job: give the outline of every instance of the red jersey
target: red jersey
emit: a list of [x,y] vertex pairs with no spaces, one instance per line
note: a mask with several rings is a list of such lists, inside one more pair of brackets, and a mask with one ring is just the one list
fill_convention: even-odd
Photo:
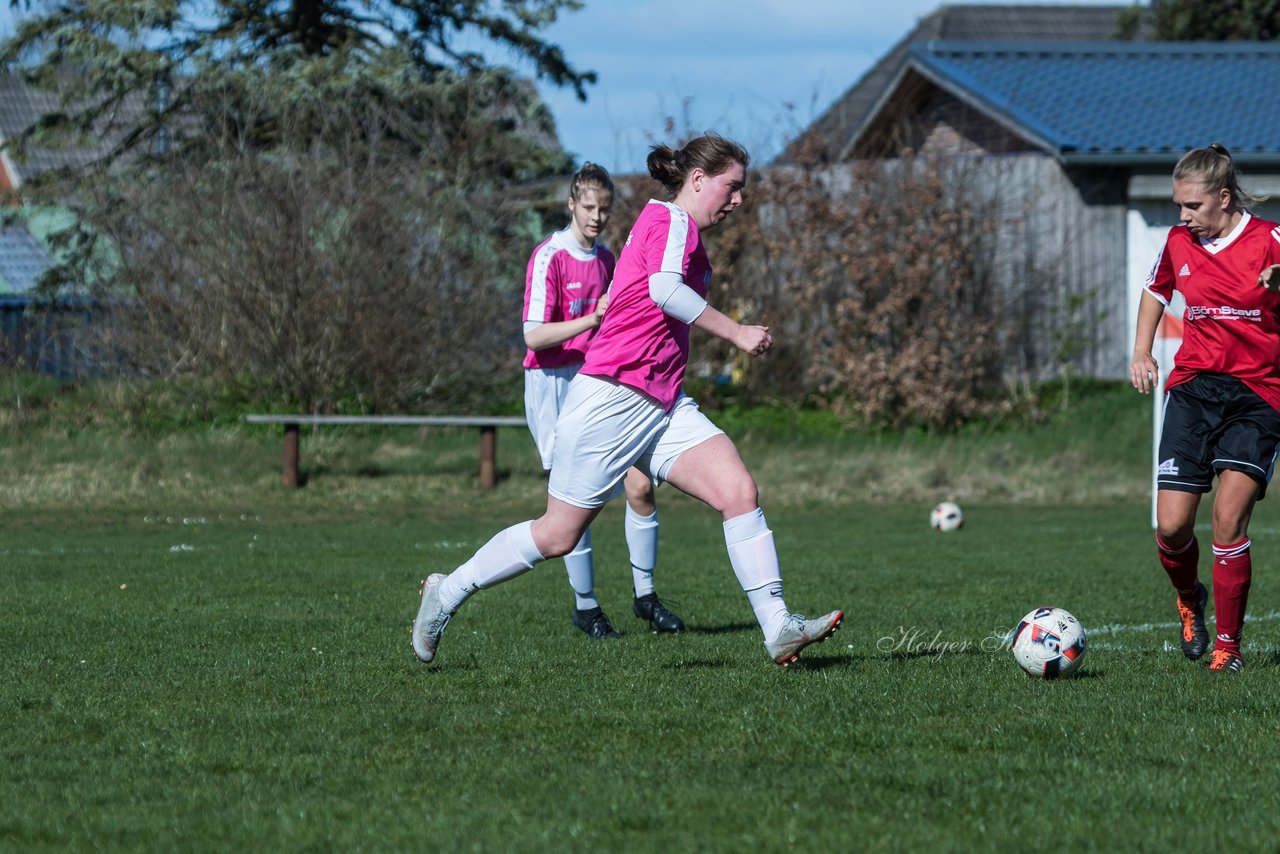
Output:
[[1229,234],[1211,241],[1195,237],[1182,224],[1171,229],[1144,288],[1167,306],[1175,288],[1186,301],[1182,342],[1166,387],[1171,388],[1201,373],[1223,373],[1239,379],[1280,412],[1280,296],[1257,285],[1258,275],[1269,266],[1280,263],[1280,226],[1245,213],[1237,227]]

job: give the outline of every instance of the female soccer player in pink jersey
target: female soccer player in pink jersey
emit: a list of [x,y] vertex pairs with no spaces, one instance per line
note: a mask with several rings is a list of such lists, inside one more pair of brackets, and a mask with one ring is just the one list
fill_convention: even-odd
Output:
[[[570,382],[583,363],[588,346],[597,331],[608,301],[604,296],[614,272],[614,255],[596,240],[607,224],[614,194],[613,182],[604,168],[587,162],[572,178],[567,205],[572,219],[567,227],[551,235],[536,248],[528,263],[523,315],[523,334],[528,350],[524,359],[526,416],[545,470],[552,467],[556,422]],[[658,524],[652,479],[633,468],[625,479],[626,505],[624,527],[630,553],[634,593],[633,612],[661,633],[683,630],[683,622],[660,601],[654,591],[653,576],[658,547]],[[574,624],[593,639],[618,638],[594,593],[594,565],[590,529],[564,558],[570,584],[575,593]]]
[[1260,200],[1240,190],[1232,159],[1225,148],[1217,144],[1186,153],[1174,168],[1172,190],[1182,224],[1171,229],[1142,295],[1130,375],[1134,388],[1148,394],[1159,367],[1151,353],[1157,324],[1175,289],[1185,298],[1184,338],[1168,381],[1157,471],[1157,555],[1177,592],[1182,652],[1193,661],[1205,654],[1209,639],[1204,614],[1208,592],[1198,578],[1199,546],[1193,531],[1199,503],[1217,474],[1218,486],[1213,505],[1212,582],[1217,635],[1208,669],[1221,672],[1242,671],[1241,636],[1251,578],[1250,540],[1246,531],[1254,505],[1264,497],[1280,444],[1280,247],[1280,225],[1253,217],[1246,208]]
[[844,618],[839,609],[812,620],[788,611],[773,537],[757,501],[757,487],[731,440],[707,419],[681,388],[688,357],[691,325],[756,356],[768,350],[773,341],[766,327],[740,324],[705,303],[712,271],[700,233],[721,223],[741,202],[749,157],[741,147],[716,135],[704,135],[677,150],[657,145],[648,156],[649,173],[667,189],[670,201],[651,200],[639,216],[621,252],[601,327],[571,385],[559,418],[545,514],[501,531],[451,574],[433,574],[424,580],[420,607],[411,632],[415,654],[425,663],[434,660],[442,634],[454,613],[475,592],[522,574],[540,561],[570,552],[601,508],[616,493],[632,465],[721,511],[730,562],[761,626],[768,655],[778,664],[789,665],[806,646],[829,638]]

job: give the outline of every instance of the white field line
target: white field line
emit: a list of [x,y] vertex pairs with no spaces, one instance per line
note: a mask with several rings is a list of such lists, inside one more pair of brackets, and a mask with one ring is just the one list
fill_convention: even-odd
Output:
[[[1180,624],[1176,621],[1169,622],[1134,624],[1110,624],[1091,628],[1086,626],[1086,636],[1091,639],[1096,636],[1146,633],[1159,630],[1177,629]],[[1246,615],[1245,619],[1246,623],[1257,622],[1268,622],[1280,620],[1280,611],[1273,611],[1265,614],[1253,615]]]
[[[1178,629],[1180,624],[1174,620],[1169,622],[1134,624],[1110,624],[1093,628],[1086,627],[1086,636],[1089,648],[1128,652],[1134,652],[1151,649],[1147,644],[1126,643],[1115,636],[1130,634],[1145,634],[1155,631],[1172,631]],[[1280,611],[1273,611],[1264,614],[1254,615],[1246,615],[1246,623],[1274,622],[1280,619]],[[1163,651],[1181,653],[1180,646],[1169,640],[1163,640]],[[1247,641],[1241,646],[1245,652],[1255,651],[1261,648]],[[1097,641],[1097,636],[1117,638]]]
[[[1247,533],[1251,537],[1257,534],[1275,534],[1280,533],[1280,527],[1270,526],[1250,526]],[[1199,524],[1194,527],[1198,531],[1203,530],[1212,531],[1211,524]],[[1205,542],[1202,538],[1201,543]]]

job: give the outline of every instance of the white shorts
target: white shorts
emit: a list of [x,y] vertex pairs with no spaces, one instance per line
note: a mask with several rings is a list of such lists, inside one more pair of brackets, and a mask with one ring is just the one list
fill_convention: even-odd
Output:
[[627,472],[634,465],[650,476],[656,484],[665,479],[675,461],[684,451],[723,433],[702,413],[694,400],[682,392],[669,415],[653,400],[625,386],[590,375],[579,375],[571,382],[556,430],[556,439],[548,491],[552,497],[581,508],[599,508],[621,492]]
[[526,419],[540,456],[544,470],[551,470],[555,437],[555,426],[571,381],[582,365],[578,364],[555,368],[525,368],[525,409]]

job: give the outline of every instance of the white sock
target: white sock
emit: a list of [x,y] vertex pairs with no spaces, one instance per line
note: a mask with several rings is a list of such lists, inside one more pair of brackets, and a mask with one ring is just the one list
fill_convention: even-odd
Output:
[[532,521],[526,521],[512,526],[496,534],[467,561],[445,579],[440,588],[441,603],[452,612],[478,590],[494,586],[522,574],[544,559],[535,544],[531,533]]
[[590,531],[588,528],[570,553],[563,557],[570,584],[575,594],[575,607],[580,611],[600,607],[594,593],[594,575],[593,552]]
[[656,565],[658,549],[658,516],[656,510],[648,516],[641,516],[626,504],[624,524],[625,535],[629,550],[633,579],[633,589],[637,598],[654,593],[653,573]]
[[783,596],[780,569],[772,532],[768,529],[762,510],[758,508],[750,513],[738,516],[724,522],[725,537],[731,564],[742,588],[746,593],[766,640],[774,640],[781,631],[789,615]]

